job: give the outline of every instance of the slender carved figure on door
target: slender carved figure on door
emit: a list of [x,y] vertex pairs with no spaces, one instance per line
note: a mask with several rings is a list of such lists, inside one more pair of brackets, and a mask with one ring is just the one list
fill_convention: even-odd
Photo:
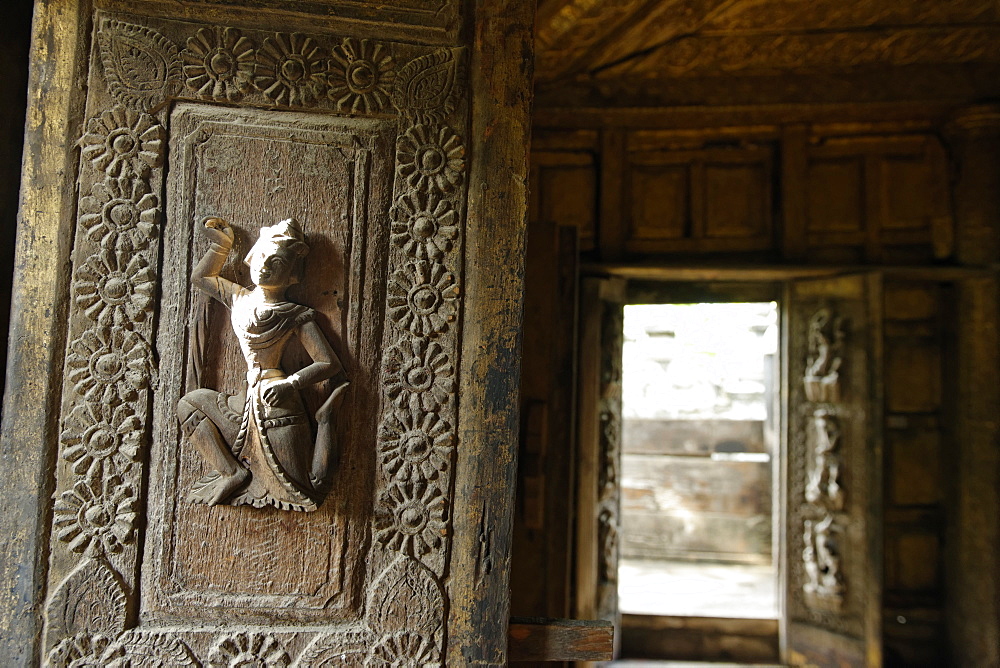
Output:
[[[244,260],[256,286],[249,289],[219,276],[234,242],[234,229],[222,218],[208,217],[200,229],[212,244],[193,270],[192,285],[224,304],[231,312],[232,326],[247,364],[247,389],[237,396],[206,388],[194,389],[178,401],[177,411],[183,433],[213,470],[194,484],[188,500],[195,503],[264,506],[303,511],[316,510],[326,490],[335,446],[336,419],[348,382],[343,366],[316,321],[314,309],[285,300],[286,289],[298,282],[309,247],[297,222],[291,218],[261,229],[259,238]],[[330,380],[331,392],[315,416],[316,440],[299,389]],[[292,337],[296,335],[313,362],[289,375],[281,367],[282,353]]]

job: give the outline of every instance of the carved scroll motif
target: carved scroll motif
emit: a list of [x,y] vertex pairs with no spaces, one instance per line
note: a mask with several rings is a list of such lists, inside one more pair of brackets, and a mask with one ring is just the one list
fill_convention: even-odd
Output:
[[116,20],[104,21],[97,35],[105,74],[111,94],[123,104],[131,108],[143,111],[149,111],[159,106],[170,96],[180,80],[181,64],[176,46],[153,29]]
[[[436,664],[444,653],[445,575],[450,551],[452,474],[456,444],[457,407],[453,389],[458,368],[465,204],[465,155],[461,49],[432,50],[413,45],[197,25],[160,18],[154,28],[99,14],[96,21],[100,71],[94,68],[88,93],[89,120],[82,138],[78,217],[71,290],[77,306],[70,318],[64,392],[67,400],[62,422],[50,571],[58,579],[45,609],[45,653],[51,665],[227,665],[234,656],[280,665],[341,665],[340,660],[396,665]],[[358,631],[231,632],[204,626],[178,629],[134,628],[141,524],[147,466],[151,395],[157,383],[154,304],[160,285],[159,269],[166,107],[176,98],[320,110],[387,118],[398,111],[392,202],[383,216],[389,226],[382,391],[368,580],[386,605],[367,605]],[[377,614],[402,590],[408,610],[391,626]],[[97,626],[72,620],[105,619]]]
[[86,560],[77,566],[59,586],[47,604],[46,615],[52,633],[62,638],[84,633],[98,634],[111,638],[115,637],[126,628],[128,605],[125,589],[119,577],[102,558]]
[[453,113],[461,92],[459,83],[462,78],[462,49],[445,49],[415,59],[402,68],[396,78],[391,101],[399,111],[418,123],[440,122]]

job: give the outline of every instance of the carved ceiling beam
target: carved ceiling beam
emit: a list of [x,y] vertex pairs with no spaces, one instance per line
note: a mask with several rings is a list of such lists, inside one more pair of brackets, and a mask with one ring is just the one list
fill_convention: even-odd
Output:
[[815,0],[808,2],[797,0],[744,0],[722,19],[710,21],[705,28],[716,30],[737,31],[751,30],[786,31],[829,29],[840,30],[918,26],[968,25],[1000,22],[1000,5],[974,0],[953,0],[949,2],[841,2],[837,0]]
[[605,80],[627,78],[660,80],[686,76],[723,75],[737,72],[759,74],[783,74],[811,69],[830,69],[865,66],[901,66],[927,64],[1000,63],[1000,25],[974,27],[889,29],[872,31],[814,32],[740,35],[711,33],[683,36],[665,43],[651,51],[642,53],[596,73],[595,78]]
[[615,38],[617,32],[625,25],[649,13],[660,0],[620,0],[613,2],[597,0],[550,0],[539,7],[536,23],[536,78],[541,81],[551,81],[585,68],[587,56]]

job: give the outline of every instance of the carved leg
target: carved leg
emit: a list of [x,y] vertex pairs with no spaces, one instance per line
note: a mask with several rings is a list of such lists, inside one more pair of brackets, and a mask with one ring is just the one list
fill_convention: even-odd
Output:
[[184,434],[201,455],[214,472],[198,481],[193,487],[189,497],[190,501],[215,505],[224,501],[246,482],[250,474],[233,456],[228,445],[213,422],[197,406],[182,398],[178,404],[178,415],[181,420],[181,427]]
[[310,476],[310,481],[314,490],[326,493],[330,475],[337,463],[338,455],[336,445],[336,419],[349,383],[345,382],[335,388],[316,414],[317,432]]

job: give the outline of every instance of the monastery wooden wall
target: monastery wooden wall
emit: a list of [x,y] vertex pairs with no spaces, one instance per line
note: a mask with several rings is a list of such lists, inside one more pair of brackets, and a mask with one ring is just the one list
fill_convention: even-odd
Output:
[[[969,129],[945,106],[830,107],[688,112],[677,110],[539,110],[533,138],[522,396],[523,420],[513,581],[514,610],[519,614],[561,615],[572,603],[551,575],[573,563],[562,550],[573,541],[563,513],[567,504],[540,501],[571,497],[575,457],[566,406],[573,391],[571,356],[575,292],[571,289],[574,261],[564,239],[575,229],[583,273],[656,273],[656,267],[712,267],[691,273],[706,277],[778,278],[791,267],[876,269],[885,271],[883,365],[884,502],[883,637],[886,664],[935,665],[992,656],[988,638],[997,610],[976,617],[962,599],[974,586],[965,574],[970,544],[995,544],[998,526],[969,514],[969,484],[980,490],[997,474],[969,469],[969,460],[995,461],[995,446],[969,446],[964,415],[977,410],[961,404],[971,379],[961,365],[963,340],[991,334],[978,332],[994,303],[979,303],[979,325],[970,320],[970,304],[991,293],[969,288],[969,280],[992,285],[986,265],[995,260],[997,213],[982,214],[992,195],[983,182],[997,184],[997,178],[982,174],[982,149],[969,156]],[[989,555],[979,559],[981,585],[996,592],[997,560]],[[976,625],[988,635],[970,650],[963,642]],[[996,349],[977,358],[995,371]],[[537,446],[539,429],[552,436]]]

